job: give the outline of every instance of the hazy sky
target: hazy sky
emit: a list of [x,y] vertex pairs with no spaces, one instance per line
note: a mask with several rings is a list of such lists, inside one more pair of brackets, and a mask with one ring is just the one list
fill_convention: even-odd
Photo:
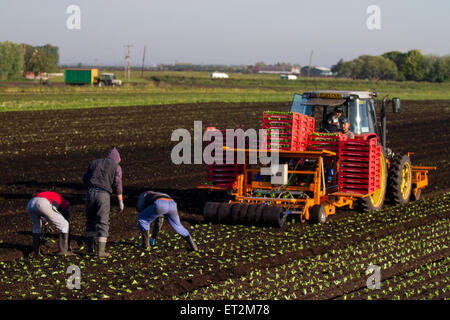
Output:
[[[286,62],[308,64],[310,52],[314,50],[313,65],[331,66],[341,58],[348,60],[363,54],[379,54],[393,50],[405,51],[416,48],[427,54],[431,53],[441,55],[450,54],[450,0],[343,0],[339,1],[325,0],[219,0],[69,0],[0,0],[0,41],[22,42],[37,45],[49,43],[60,47],[60,63],[65,64],[85,63],[103,65],[123,65],[126,44],[132,44],[131,59],[133,65],[142,63],[143,46],[147,44],[146,64],[183,62],[229,64],[253,64],[259,61],[267,63]],[[67,7],[73,4],[81,8],[81,30],[70,30],[66,27]],[[366,10],[369,5],[378,5],[381,11],[381,30],[368,30],[366,23],[368,16]]]

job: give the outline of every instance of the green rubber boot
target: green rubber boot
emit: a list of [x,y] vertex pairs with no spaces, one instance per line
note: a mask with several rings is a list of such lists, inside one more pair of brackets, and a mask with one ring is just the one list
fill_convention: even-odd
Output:
[[59,247],[59,251],[55,254],[60,255],[74,255],[68,249],[69,245],[68,244],[68,240],[69,234],[67,233],[59,233],[59,239],[58,243]]
[[192,235],[189,235],[185,237],[182,237],[187,241],[189,245],[189,249],[192,251],[198,251],[198,248],[196,244],[191,236]]
[[101,257],[109,257],[110,255],[109,253],[105,251],[106,246],[106,242],[98,242],[98,256]]
[[86,252],[89,254],[94,253],[94,238],[93,236],[89,236],[85,238],[86,246]]
[[139,248],[145,249],[149,247],[149,232],[148,230],[146,231],[141,231],[141,238],[142,242]]
[[32,255],[36,257],[40,255],[40,249],[41,237],[41,233],[32,233],[33,247],[33,251]]

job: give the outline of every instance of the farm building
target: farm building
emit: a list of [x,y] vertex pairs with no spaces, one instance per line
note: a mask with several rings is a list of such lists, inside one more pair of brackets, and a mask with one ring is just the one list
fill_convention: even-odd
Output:
[[[327,77],[334,76],[334,75],[330,69],[325,67],[316,66],[312,66],[310,70],[309,75],[313,77]],[[301,75],[303,76],[307,76],[308,74],[308,66],[301,68]]]
[[263,66],[258,65],[253,67],[252,70],[253,73],[270,74],[300,74],[300,66],[297,65],[293,66],[289,64],[278,64],[276,65],[261,65]]

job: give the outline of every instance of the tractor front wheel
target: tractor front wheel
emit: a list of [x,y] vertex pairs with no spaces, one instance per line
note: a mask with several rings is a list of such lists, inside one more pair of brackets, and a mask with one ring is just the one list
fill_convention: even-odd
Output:
[[412,186],[412,168],[410,159],[408,155],[398,155],[394,157],[391,163],[388,180],[388,196],[391,201],[395,204],[405,204],[409,202],[411,194]]

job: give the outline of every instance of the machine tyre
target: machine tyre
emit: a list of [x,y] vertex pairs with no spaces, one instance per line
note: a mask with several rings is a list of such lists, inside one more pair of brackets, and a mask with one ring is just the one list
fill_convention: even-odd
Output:
[[221,204],[222,203],[214,202],[207,202],[204,207],[203,214],[204,212],[204,217],[206,222],[210,222],[214,223],[217,222],[217,215],[218,209]]
[[408,155],[402,155],[400,154],[395,156],[391,163],[389,171],[388,182],[388,196],[391,201],[395,204],[400,204],[402,205],[408,203],[410,199],[412,190],[412,167],[410,159]]
[[249,204],[242,204],[239,213],[239,223],[243,225],[247,225],[248,223],[248,210],[250,206]]
[[258,204],[250,204],[247,210],[247,224],[251,224],[249,225],[255,224],[256,218],[256,210],[258,206],[261,206]]
[[259,205],[256,207],[253,224],[258,226],[263,224],[263,212],[267,206],[268,205]]
[[218,211],[218,222],[224,224],[231,223],[232,219],[231,211],[234,204],[224,203],[222,203],[219,208]]
[[327,218],[325,207],[321,204],[319,205],[315,205],[309,209],[309,220],[313,223],[325,223]]
[[286,220],[286,216],[283,212],[283,207],[281,206],[274,205],[272,206],[267,206],[264,211],[263,213],[263,217],[264,225],[273,227],[280,228],[285,224]]
[[232,224],[239,224],[240,222],[240,214],[242,207],[243,204],[234,204],[231,211],[232,220]]

